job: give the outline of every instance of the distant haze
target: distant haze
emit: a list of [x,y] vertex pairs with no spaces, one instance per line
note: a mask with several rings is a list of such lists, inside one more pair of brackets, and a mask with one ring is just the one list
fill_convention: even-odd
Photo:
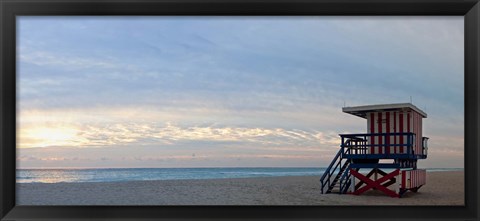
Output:
[[115,167],[326,167],[339,149],[340,133],[366,133],[366,120],[341,112],[343,105],[351,106],[388,103],[405,103],[411,101],[429,115],[424,121],[424,136],[430,137],[428,159],[420,161],[420,167],[463,167],[464,147],[464,32],[463,17],[198,17],[28,17],[20,16],[17,20],[18,39],[17,92],[17,168]]

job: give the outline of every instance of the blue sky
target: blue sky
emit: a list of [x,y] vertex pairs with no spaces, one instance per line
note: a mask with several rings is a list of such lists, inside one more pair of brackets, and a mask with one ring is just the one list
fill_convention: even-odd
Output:
[[191,167],[230,166],[326,166],[338,149],[340,133],[366,132],[366,120],[340,112],[343,106],[409,102],[412,95],[414,104],[428,113],[428,118],[424,120],[424,134],[430,137],[429,159],[420,164],[426,167],[463,167],[464,86],[463,17],[431,17],[18,17],[18,24],[18,159],[19,167]]

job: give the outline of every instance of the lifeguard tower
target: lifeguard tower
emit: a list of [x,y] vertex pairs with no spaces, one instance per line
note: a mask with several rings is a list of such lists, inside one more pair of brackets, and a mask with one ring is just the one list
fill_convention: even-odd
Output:
[[426,170],[417,168],[417,160],[427,158],[427,137],[422,137],[422,119],[427,117],[426,113],[410,103],[400,103],[396,104],[388,104],[347,107],[342,108],[343,112],[348,113],[366,119],[367,123],[367,134],[340,134],[341,140],[340,149],[323,175],[320,180],[322,194],[333,193],[343,194],[348,193],[359,195],[370,189],[377,189],[392,197],[400,197],[409,190],[415,192],[426,183]]

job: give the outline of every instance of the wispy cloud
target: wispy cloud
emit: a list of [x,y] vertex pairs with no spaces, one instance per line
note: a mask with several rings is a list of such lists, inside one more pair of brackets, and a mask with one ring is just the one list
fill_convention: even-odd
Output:
[[288,130],[281,128],[263,128],[196,126],[183,127],[169,123],[164,125],[143,123],[133,123],[123,124],[115,123],[117,124],[95,125],[81,125],[77,126],[71,125],[46,125],[42,127],[34,126],[21,129],[18,141],[20,148],[30,148],[54,146],[63,147],[94,147],[128,145],[134,146],[143,145],[155,145],[166,146],[198,141],[224,144],[224,142],[243,144],[247,143],[258,148],[266,146],[299,146],[298,150],[302,150],[302,146],[338,145],[338,140],[332,131],[328,135],[323,132],[298,130],[300,129]]

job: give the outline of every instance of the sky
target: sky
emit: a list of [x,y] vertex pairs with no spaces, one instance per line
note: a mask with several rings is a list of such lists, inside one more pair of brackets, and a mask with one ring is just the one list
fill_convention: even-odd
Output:
[[430,138],[428,159],[419,161],[419,167],[464,167],[464,25],[462,16],[386,17],[190,17],[60,17],[38,17],[18,16],[17,24],[17,168],[226,167],[326,167],[340,148],[340,133],[366,133],[366,120],[342,112],[342,106],[411,102],[429,115],[424,121],[423,133]]

